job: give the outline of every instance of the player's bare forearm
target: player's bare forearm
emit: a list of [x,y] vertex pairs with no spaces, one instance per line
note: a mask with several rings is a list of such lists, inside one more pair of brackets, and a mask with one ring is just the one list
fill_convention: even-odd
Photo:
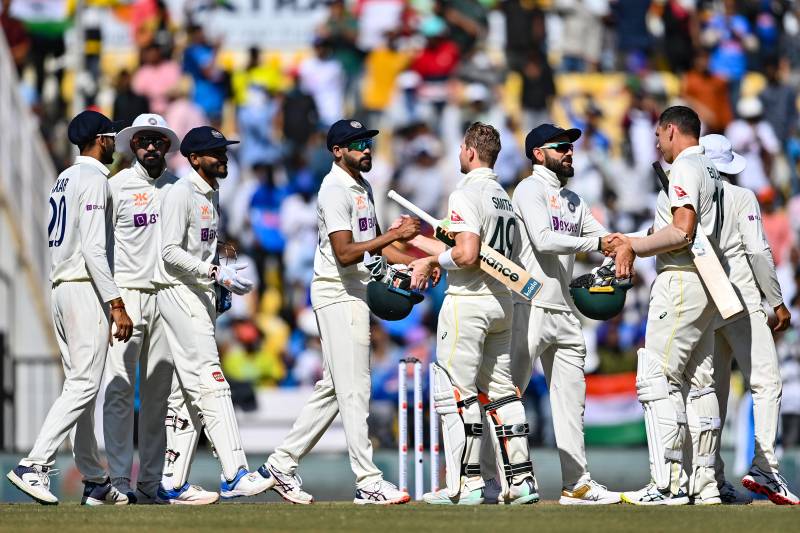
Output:
[[407,242],[427,254],[433,255],[437,255],[445,251],[446,245],[442,242],[433,238],[421,235],[419,235]]
[[352,232],[345,230],[334,232],[329,235],[333,251],[339,263],[345,266],[350,266],[363,261],[364,252],[368,252],[372,255],[382,255],[386,247],[396,241],[404,241],[412,238],[419,233],[419,219],[407,218],[399,227],[389,230],[384,234],[379,234],[376,238],[361,242],[354,242]]
[[390,264],[403,264],[407,265],[417,258],[408,254],[401,250],[394,244],[391,244],[383,248],[383,252],[382,254]]

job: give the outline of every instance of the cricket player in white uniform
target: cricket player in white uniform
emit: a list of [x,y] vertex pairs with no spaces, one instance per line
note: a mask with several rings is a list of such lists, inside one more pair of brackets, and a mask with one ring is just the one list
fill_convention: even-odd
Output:
[[[247,294],[253,287],[253,283],[237,274],[244,266],[235,264],[228,266],[215,264],[219,215],[218,196],[218,180],[227,177],[227,146],[239,141],[229,141],[216,129],[204,126],[189,130],[181,144],[180,151],[189,161],[193,171],[172,186],[162,201],[160,254],[154,282],[157,292],[157,308],[162,318],[175,368],[194,429],[203,426],[222,467],[221,497],[228,498],[256,495],[272,487],[274,480],[249,471],[231,399],[230,387],[221,369],[215,334],[217,311],[214,282],[237,294]],[[157,499],[177,502],[181,492],[192,489],[185,483],[175,483],[172,477],[164,475]],[[186,450],[186,461],[190,464],[196,445]]]
[[[722,234],[728,236],[728,241],[720,243],[731,281],[745,304],[746,313],[716,324],[714,373],[722,428],[726,417],[732,360],[735,359],[752,391],[755,432],[755,451],[750,472],[741,480],[744,486],[757,493],[765,494],[776,504],[796,504],[800,501],[791,491],[779,470],[779,464],[774,448],[778,423],[782,388],[776,349],[763,307],[761,292],[778,320],[773,330],[782,331],[790,326],[791,315],[784,303],[770,247],[765,235],[758,202],[753,192],[724,181],[725,216]],[[699,140],[706,154],[724,178],[739,174],[746,167],[746,159],[733,151],[729,140],[721,135],[707,135]],[[725,478],[723,461],[718,449],[715,466],[717,480],[723,503],[749,503],[753,499],[748,495],[739,493]]]
[[[528,448],[528,426],[519,390],[514,386],[511,369],[512,299],[508,287],[479,269],[481,242],[485,243],[507,257],[512,255],[517,222],[508,195],[498,182],[493,167],[501,147],[499,133],[491,126],[476,122],[467,129],[459,153],[461,172],[466,174],[448,199],[449,231],[455,234],[455,246],[446,250],[442,242],[425,237],[418,238],[411,242],[432,256],[412,262],[412,288],[423,288],[432,267],[440,266],[448,271],[448,290],[440,312],[437,333],[437,362],[433,368],[435,407],[442,420],[446,462],[447,488],[423,495],[427,503],[449,505],[476,505],[484,502],[484,482],[481,475],[480,454],[482,438],[490,438],[497,462],[490,469],[493,475],[500,473],[501,489],[498,504],[533,504],[539,499]],[[482,424],[482,409],[487,423]]]
[[315,384],[314,390],[291,430],[282,443],[258,471],[277,480],[274,489],[286,500],[299,504],[311,504],[313,497],[302,489],[297,470],[299,462],[315,445],[339,413],[343,422],[351,466],[356,478],[355,504],[395,504],[409,502],[409,495],[383,479],[382,473],[372,460],[372,446],[368,436],[367,421],[371,388],[370,363],[369,311],[366,301],[366,288],[371,276],[363,264],[364,254],[383,255],[392,264],[406,264],[413,259],[391,244],[396,241],[407,241],[419,232],[419,220],[406,217],[383,235],[378,226],[371,186],[361,173],[370,171],[373,138],[379,131],[366,129],[359,121],[344,119],[332,124],[327,135],[327,146],[335,158],[330,173],[324,178],[318,196],[319,245],[316,251],[311,291],[311,300],[319,328],[323,355],[323,378]]
[[[109,182],[113,201],[114,243],[114,277],[134,323],[134,332],[129,343],[118,343],[110,348],[105,372],[104,435],[112,484],[134,503],[154,503],[164,467],[164,451],[166,444],[164,422],[167,412],[167,401],[174,379],[174,370],[163,325],[156,303],[156,295],[153,283],[159,251],[158,247],[163,196],[178,179],[166,169],[165,155],[179,149],[179,139],[159,114],[142,114],[135,119],[132,125],[119,133],[116,140],[117,150],[135,156],[133,165],[115,175]],[[139,445],[140,465],[135,494],[130,486],[133,457],[134,396],[137,366],[139,370],[139,387],[141,402],[139,413]],[[177,497],[183,503],[214,503],[219,495],[190,486]]]
[[[638,353],[637,392],[644,409],[652,482],[641,490],[622,494],[622,501],[640,505],[680,505],[689,503],[691,496],[695,504],[721,504],[714,472],[714,467],[720,424],[719,407],[714,387],[713,370],[714,339],[713,326],[718,313],[694,265],[689,246],[696,231],[704,231],[715,245],[726,238],[719,235],[718,213],[722,206],[717,202],[722,186],[718,173],[699,145],[700,122],[695,112],[688,107],[674,106],[665,110],[660,117],[656,130],[657,144],[666,162],[671,163],[668,201],[658,202],[653,234],[640,238],[615,235],[618,275],[626,275],[625,268],[618,268],[635,254],[641,256],[656,255],[657,278],[652,286],[645,345]],[[686,405],[688,401],[699,419],[700,429],[690,477],[682,476],[683,447],[687,426]]]
[[562,493],[559,502],[565,505],[607,504],[619,503],[620,495],[593,481],[587,466],[583,432],[586,389],[584,372],[586,349],[581,324],[575,313],[569,291],[576,253],[604,250],[609,232],[592,215],[586,201],[566,187],[567,180],[575,174],[572,166],[573,144],[582,134],[578,129],[565,130],[551,124],[543,124],[531,130],[526,139],[526,155],[534,162],[533,173],[515,188],[512,202],[517,219],[521,224],[514,250],[517,261],[536,279],[542,281],[542,289],[533,301],[514,295],[514,315],[511,358],[514,384],[523,394],[529,382],[536,359],[541,357],[548,386],[556,442],[559,450],[562,473]]
[[112,237],[111,196],[107,178],[109,171],[105,165],[113,161],[115,127],[108,118],[94,111],[84,111],[73,118],[68,127],[69,141],[79,147],[80,154],[73,165],[60,174],[51,190],[48,240],[52,255],[50,277],[52,284],[51,310],[65,377],[62,393],[52,406],[30,453],[6,476],[16,487],[42,504],[58,504],[58,499],[49,489],[49,475],[58,449],[74,426],[73,449],[76,465],[83,477],[85,486],[82,505],[127,504],[129,498],[114,488],[100,463],[94,431],[94,404],[101,385],[110,337],[109,313],[116,329],[112,337],[124,343],[131,337],[133,325],[113,278],[107,240]]

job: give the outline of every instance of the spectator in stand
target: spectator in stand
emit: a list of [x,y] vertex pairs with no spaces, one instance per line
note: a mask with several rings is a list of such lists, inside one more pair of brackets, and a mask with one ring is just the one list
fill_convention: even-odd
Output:
[[777,347],[780,363],[780,370],[782,385],[781,412],[781,443],[784,448],[800,447],[800,333],[796,325],[777,340]]
[[758,96],[764,107],[764,118],[772,127],[782,146],[786,147],[788,142],[796,130],[798,118],[797,99],[797,92],[791,85],[785,82],[778,62],[773,60],[764,65],[764,69],[767,85]]
[[137,0],[131,8],[132,17],[131,24],[134,41],[140,50],[150,45],[154,44],[160,48],[162,56],[167,58],[172,57],[174,49],[174,37],[169,10],[163,0]]
[[237,123],[241,147],[239,151],[239,162],[245,171],[250,171],[255,164],[260,163],[271,165],[276,165],[281,161],[282,151],[275,137],[276,125],[276,120],[279,113],[279,104],[276,99],[269,95],[266,89],[258,85],[251,85],[248,90],[246,103],[240,107],[237,113]]
[[320,117],[313,97],[301,90],[298,74],[294,73],[290,77],[290,88],[283,98],[280,119],[284,139],[287,145],[284,152],[293,157],[304,149],[310,138],[319,127]]
[[661,21],[664,31],[665,54],[672,72],[680,75],[692,68],[696,51],[695,42],[695,22],[696,14],[693,3],[682,0],[662,0],[662,2],[654,2],[653,7],[660,6],[661,12]]
[[785,209],[779,209],[776,204],[777,194],[773,187],[766,187],[756,195],[762,210],[762,220],[764,231],[771,248],[776,268],[783,266],[785,261],[789,260],[794,244],[794,237],[789,218]]
[[568,72],[596,72],[599,68],[600,55],[603,47],[603,18],[610,14],[607,0],[557,0],[554,5],[562,15],[563,24],[562,53],[562,69]]
[[522,72],[532,53],[543,53],[545,49],[546,34],[545,25],[545,14],[538,2],[532,2],[525,0],[500,0],[499,9],[504,15],[505,21],[505,53],[507,64],[509,69],[516,72]]
[[299,80],[301,89],[313,97],[323,127],[329,126],[344,115],[344,108],[345,74],[341,64],[334,58],[331,43],[323,37],[316,37],[313,43],[314,55],[308,58],[299,67]]
[[388,32],[384,42],[367,54],[365,62],[365,72],[362,86],[361,103],[363,107],[364,122],[378,126],[382,116],[391,103],[395,92],[395,86],[398,76],[408,65],[411,58],[409,53],[398,48],[398,37],[396,33]]
[[280,59],[276,57],[264,65],[261,60],[261,50],[257,47],[251,47],[248,51],[248,60],[244,69],[234,72],[231,80],[232,84],[233,98],[235,104],[238,108],[246,103],[248,95],[248,91],[251,86],[260,86],[271,94],[281,93],[287,90],[290,80],[282,71]]
[[31,45],[31,40],[22,22],[12,16],[9,12],[12,0],[2,0],[2,4],[0,7],[0,25],[2,32],[6,37],[13,61],[17,69],[18,74],[21,74],[27,60]]
[[285,244],[283,257],[284,265],[284,281],[287,287],[286,292],[291,307],[298,310],[307,304],[308,290],[313,274],[315,249],[318,238],[318,219],[316,195],[320,186],[309,170],[301,163],[290,179],[292,192],[282,200],[279,210],[280,229],[285,238]]
[[329,17],[318,31],[318,35],[329,42],[332,50],[333,56],[341,65],[345,76],[345,94],[349,97],[356,88],[356,83],[361,72],[364,53],[357,47],[358,27],[358,19],[346,8],[344,0],[328,0],[329,6]]
[[647,28],[646,18],[652,0],[610,0],[611,10],[616,29],[616,35],[618,62],[622,69],[630,71],[630,65],[639,64],[647,57],[652,45],[652,38]]
[[173,92],[181,82],[182,74],[180,65],[176,61],[166,58],[162,55],[162,47],[155,43],[146,46],[141,52],[141,65],[133,75],[131,84],[134,92],[148,98],[151,112],[163,115],[166,111],[169,101],[169,94]]
[[382,43],[386,32],[405,34],[409,32],[411,22],[417,15],[407,0],[355,0],[354,12],[358,19],[358,34],[357,45],[360,50],[368,52]]
[[474,48],[479,39],[484,38],[488,31],[488,17],[487,8],[477,0],[435,0],[434,12],[445,20],[449,30],[449,35],[458,48],[461,54],[466,54]]
[[651,163],[659,158],[651,135],[657,123],[659,115],[658,107],[652,98],[646,93],[638,82],[630,82],[627,87],[631,97],[631,103],[624,116],[622,125],[624,134],[623,153],[631,166],[639,172],[649,172]]
[[404,158],[408,159],[397,177],[396,190],[402,195],[428,213],[441,213],[442,186],[448,178],[441,165],[442,147],[438,139],[430,134],[422,134],[411,141],[405,151]]
[[780,142],[770,124],[763,119],[763,105],[757,97],[748,97],[741,99],[737,105],[737,113],[740,117],[731,123],[726,130],[725,135],[730,141],[734,151],[744,156],[748,160],[744,171],[737,176],[737,184],[758,193],[772,187],[770,178],[773,158],[780,152],[781,148]]
[[735,0],[724,0],[723,11],[713,13],[704,28],[701,37],[704,45],[713,47],[710,62],[710,70],[727,81],[731,105],[735,107],[738,102],[741,90],[741,83],[747,71],[747,52],[756,50],[758,44],[757,40],[751,32],[750,24],[746,17],[738,13]]
[[458,46],[447,35],[447,26],[441,18],[434,16],[430,16],[423,20],[420,25],[419,30],[426,40],[424,47],[412,61],[411,69],[419,75],[421,82],[416,95],[420,103],[425,103],[432,106],[435,117],[435,124],[439,124],[439,119],[448,99],[448,91],[447,82],[457,67],[460,56]]
[[141,114],[150,113],[149,103],[147,98],[133,91],[131,75],[128,70],[124,69],[118,73],[115,83],[115,87],[116,91],[113,106],[113,116],[115,121],[123,121],[127,124],[131,124],[135,118]]
[[523,131],[529,131],[541,124],[551,122],[550,111],[553,99],[556,93],[556,89],[552,70],[545,56],[540,51],[532,51],[525,62],[521,72],[522,76],[521,105],[523,112]]
[[709,67],[710,55],[706,49],[701,49],[696,52],[693,68],[684,74],[681,84],[681,96],[691,108],[697,112],[708,133],[722,133],[733,118],[732,108],[729,99],[728,82],[721,76],[712,72]]
[[[185,78],[168,96],[169,100],[166,111],[163,116],[179,138],[183,138],[191,129],[208,124],[208,120],[202,108],[189,98],[189,78]],[[187,158],[183,157],[176,153],[167,155],[168,166],[178,177],[182,176],[191,170]],[[229,176],[225,181],[230,181],[231,171],[229,167]]]
[[183,57],[183,70],[192,77],[194,83],[192,95],[193,100],[203,111],[211,123],[218,128],[221,123],[226,90],[225,75],[216,65],[217,51],[219,43],[213,44],[209,43],[201,26],[196,25],[188,27],[189,45],[185,50]]

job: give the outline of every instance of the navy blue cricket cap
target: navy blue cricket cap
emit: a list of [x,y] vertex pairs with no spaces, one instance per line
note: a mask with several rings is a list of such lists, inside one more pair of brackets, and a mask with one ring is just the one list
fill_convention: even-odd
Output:
[[378,130],[366,129],[364,125],[358,121],[350,119],[343,119],[334,123],[330,128],[327,135],[327,149],[332,152],[334,146],[344,146],[351,142],[376,136],[379,132]]
[[121,130],[125,126],[124,121],[113,122],[106,116],[96,111],[90,110],[85,110],[74,117],[70,122],[68,126],[68,138],[71,143],[78,146],[84,145],[100,134],[115,133]]
[[580,129],[574,128],[568,129],[564,129],[549,123],[545,123],[538,126],[530,131],[526,137],[525,144],[525,148],[526,156],[533,161],[532,149],[540,147],[557,137],[563,135],[567,136],[569,142],[574,142],[579,139],[582,133]]
[[187,158],[192,153],[197,153],[216,149],[239,143],[239,141],[227,140],[221,132],[216,129],[209,126],[202,126],[191,129],[184,137],[180,146],[180,153]]

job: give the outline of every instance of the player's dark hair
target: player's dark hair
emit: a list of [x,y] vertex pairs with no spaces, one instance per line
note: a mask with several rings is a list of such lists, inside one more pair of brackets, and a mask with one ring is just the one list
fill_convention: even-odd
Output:
[[699,117],[695,111],[688,107],[684,106],[673,106],[664,110],[659,118],[659,125],[663,127],[667,124],[673,124],[683,135],[690,135],[699,140],[701,129],[701,123]]
[[84,153],[85,150],[92,148],[95,143],[98,142],[98,137],[93,137],[93,138],[83,143],[78,145],[79,152],[80,154]]
[[464,137],[464,145],[475,150],[480,160],[490,166],[493,166],[501,149],[500,134],[493,126],[479,122],[473,122],[466,131]]

